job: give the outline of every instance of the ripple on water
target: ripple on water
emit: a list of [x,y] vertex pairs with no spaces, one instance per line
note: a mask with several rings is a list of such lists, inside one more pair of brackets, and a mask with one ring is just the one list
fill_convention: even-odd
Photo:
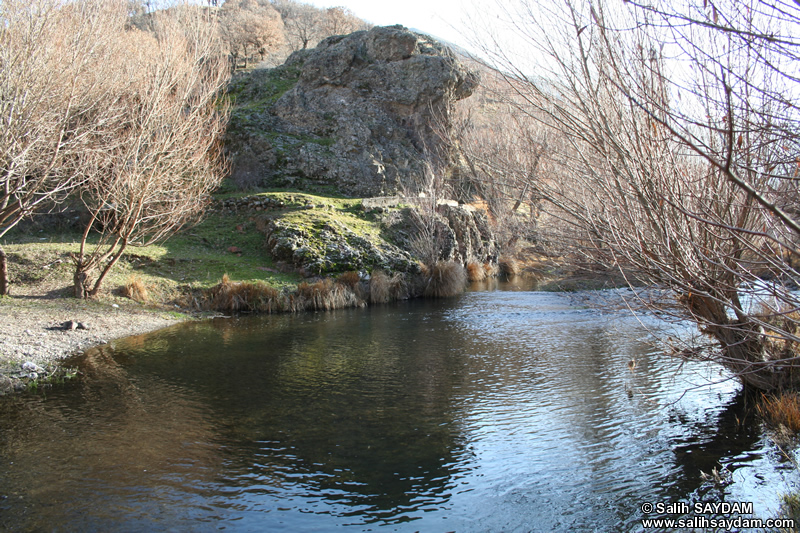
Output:
[[83,367],[92,377],[39,397],[15,400],[0,415],[0,490],[22,498],[0,500],[0,511],[14,530],[78,527],[86,530],[135,529],[328,531],[334,528],[451,531],[579,530],[628,531],[637,528],[639,503],[709,496],[700,474],[723,462],[734,471],[734,483],[724,490],[726,499],[757,502],[761,513],[775,507],[780,488],[792,486],[793,474],[771,449],[732,380],[707,386],[726,377],[719,368],[662,357],[651,342],[648,329],[657,323],[587,308],[582,295],[520,292],[472,292],[457,300],[407,303],[370,309],[289,316],[257,317],[196,323],[115,343],[115,349],[88,353]]

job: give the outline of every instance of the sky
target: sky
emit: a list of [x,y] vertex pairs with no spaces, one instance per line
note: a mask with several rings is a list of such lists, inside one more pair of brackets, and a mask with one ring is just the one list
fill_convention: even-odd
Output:
[[464,36],[464,32],[457,29],[463,19],[465,8],[471,5],[470,1],[460,0],[304,0],[305,2],[321,8],[340,6],[348,8],[358,17],[379,26],[401,24],[438,38],[463,46],[467,46],[467,40]]

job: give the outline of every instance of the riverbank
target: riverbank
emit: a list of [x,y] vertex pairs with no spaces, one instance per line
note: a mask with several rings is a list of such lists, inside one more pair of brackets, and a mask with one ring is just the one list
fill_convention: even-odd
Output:
[[0,298],[0,382],[0,396],[42,385],[66,377],[70,371],[61,364],[65,359],[95,346],[102,345],[122,337],[154,331],[192,318],[191,315],[141,305],[128,299],[117,297],[108,297],[90,301],[47,295],[42,287],[24,286],[24,293],[14,297]]

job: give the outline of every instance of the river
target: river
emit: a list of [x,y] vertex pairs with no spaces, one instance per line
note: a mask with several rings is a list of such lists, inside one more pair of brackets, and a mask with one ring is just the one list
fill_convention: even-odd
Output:
[[[653,344],[651,330],[662,325],[651,317],[633,318],[625,311],[602,311],[585,305],[595,294],[531,292],[513,284],[501,284],[450,300],[405,302],[371,308],[291,315],[241,317],[183,324],[147,335],[126,338],[87,352],[75,360],[82,377],[54,388],[0,401],[0,524],[8,531],[263,531],[640,531],[643,504],[706,501],[753,502],[755,516],[776,516],[782,494],[797,489],[797,471],[769,440],[741,389],[719,366],[667,357]],[[724,467],[726,483],[717,484],[702,475]]]

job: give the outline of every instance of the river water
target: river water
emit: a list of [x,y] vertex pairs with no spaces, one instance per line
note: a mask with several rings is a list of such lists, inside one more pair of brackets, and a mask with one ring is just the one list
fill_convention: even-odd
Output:
[[[769,440],[738,384],[713,365],[680,361],[660,354],[650,339],[655,320],[631,318],[626,312],[600,311],[582,304],[596,295],[532,292],[504,284],[447,301],[413,301],[379,307],[307,314],[221,319],[180,325],[147,335],[127,338],[90,351],[76,360],[84,376],[60,387],[0,401],[0,525],[10,531],[599,531],[640,531],[643,502],[714,501],[753,502],[756,516],[775,516],[782,494],[796,489],[797,472]],[[724,466],[731,475],[726,487],[703,479],[702,474]]]

